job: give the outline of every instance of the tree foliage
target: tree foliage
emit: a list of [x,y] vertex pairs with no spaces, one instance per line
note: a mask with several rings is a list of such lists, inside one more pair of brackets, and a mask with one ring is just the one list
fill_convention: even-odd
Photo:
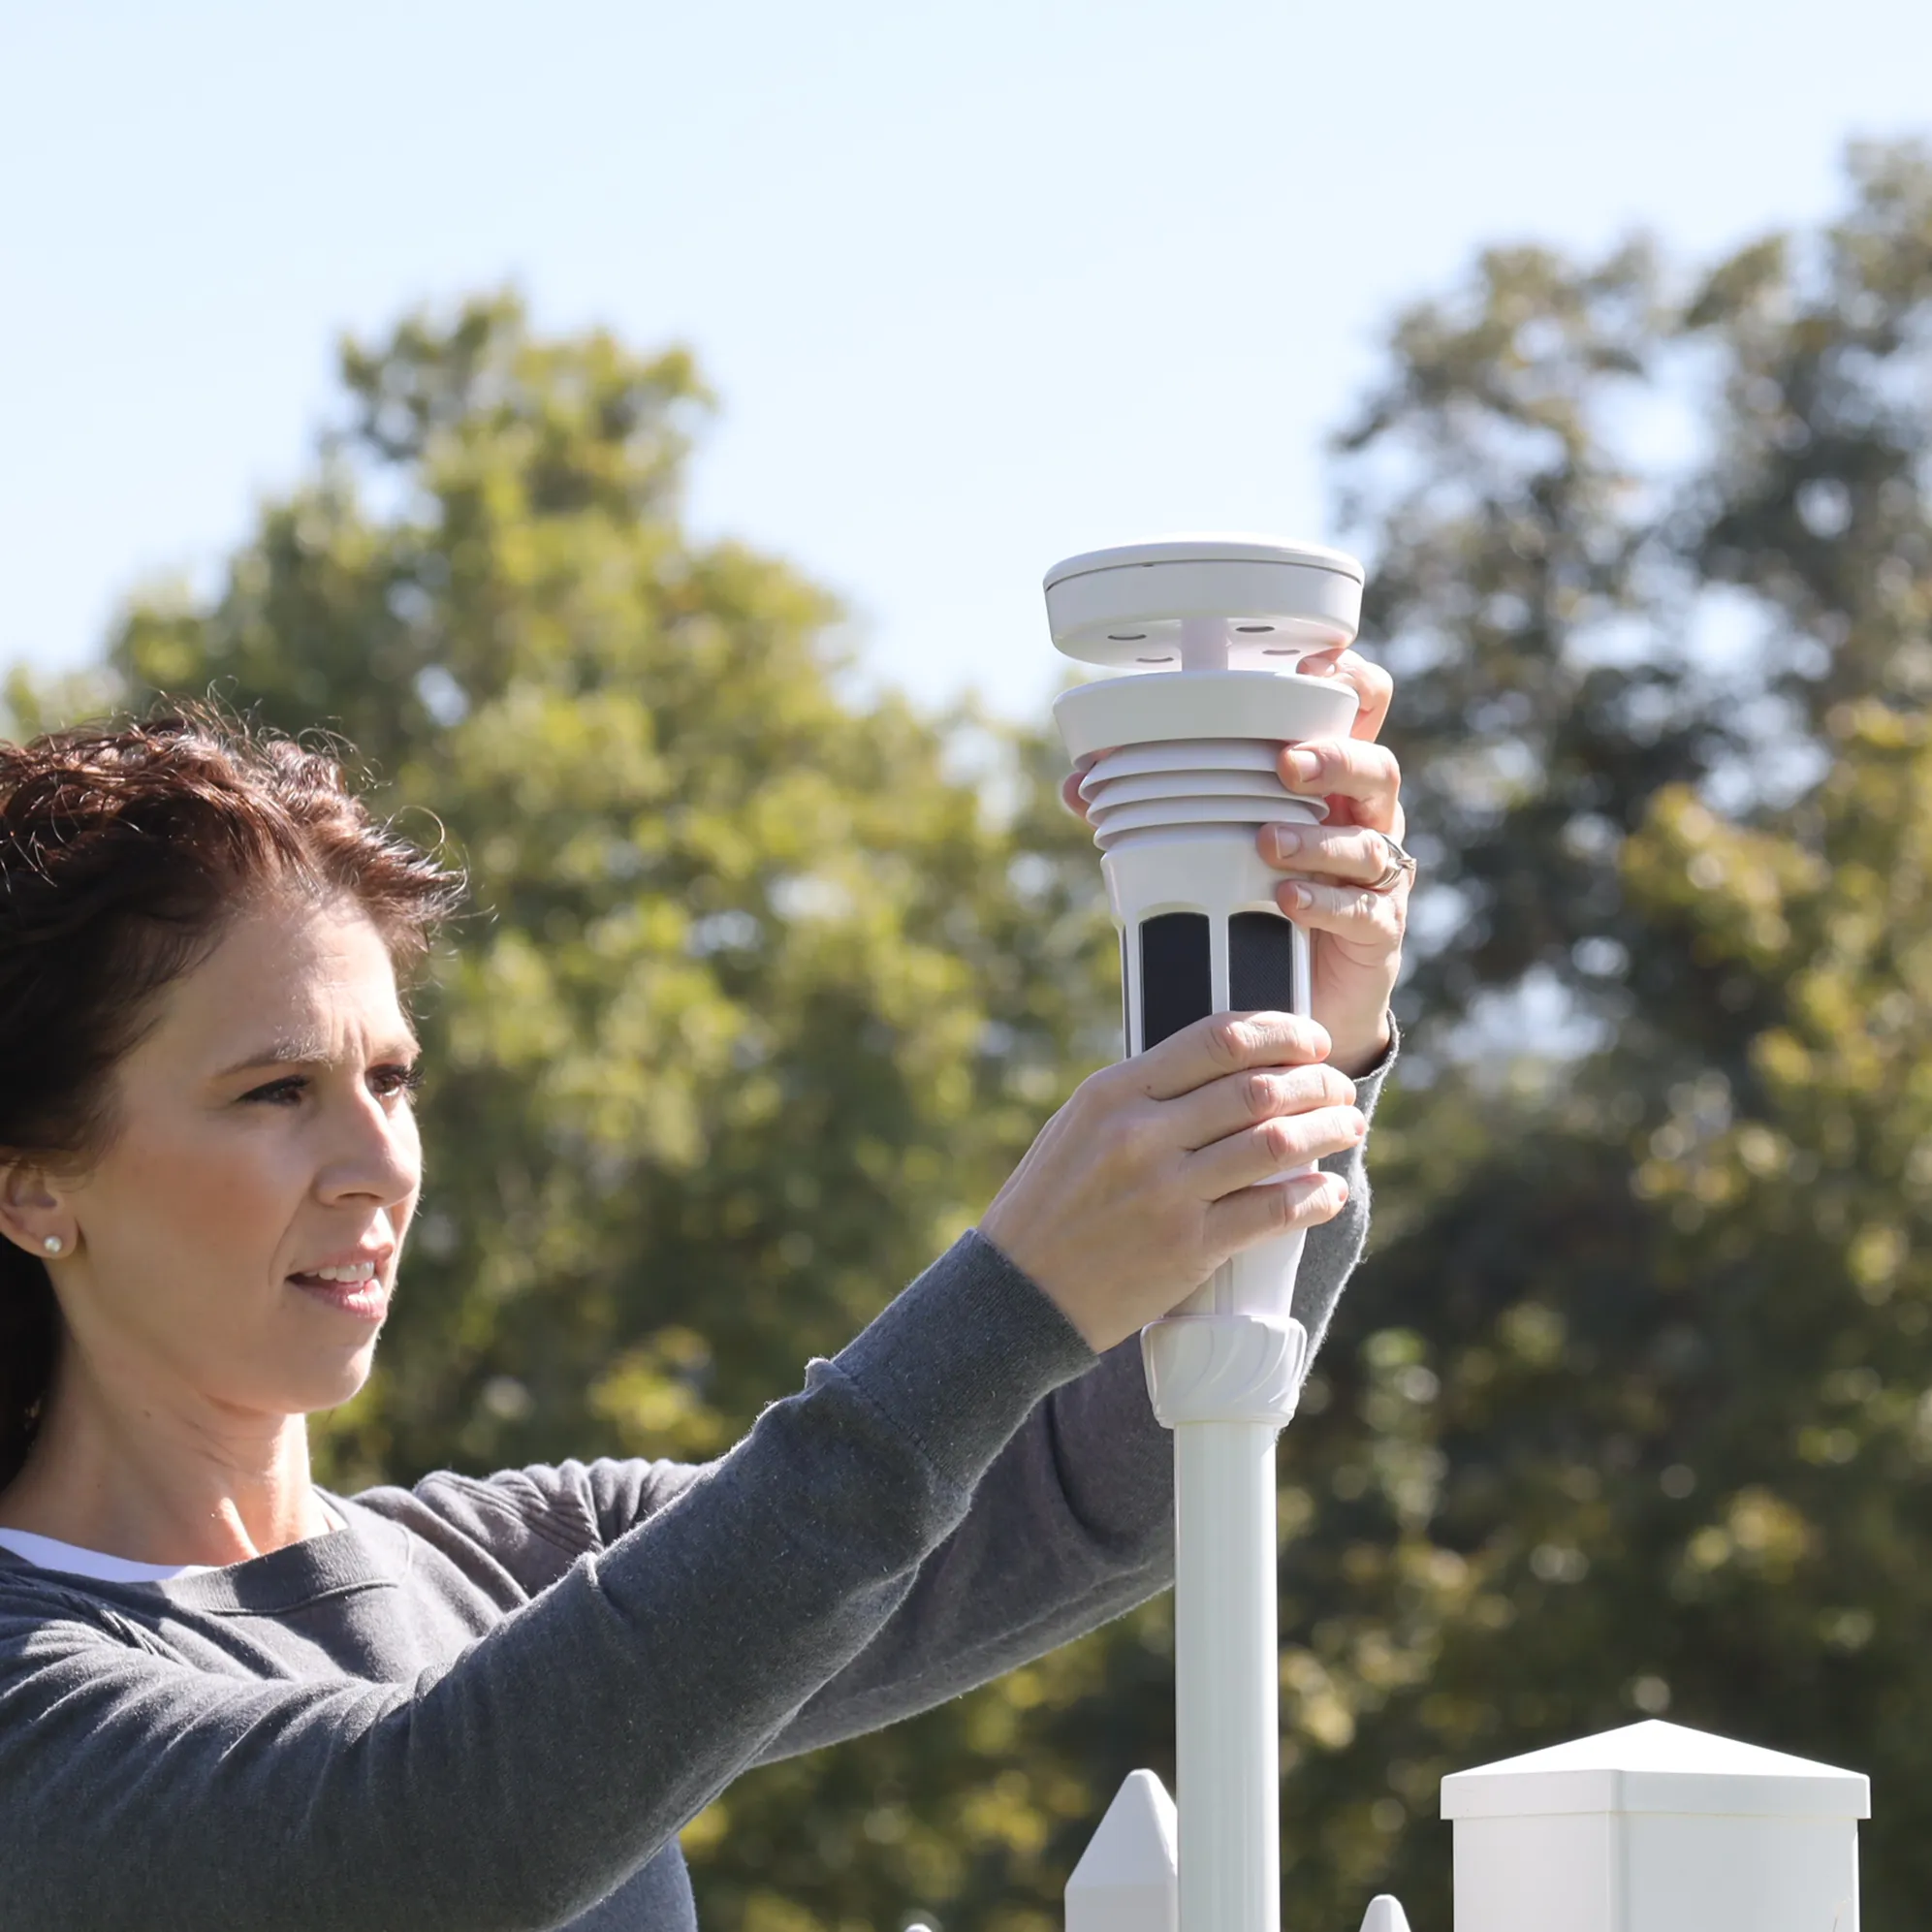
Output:
[[1465,287],[1400,319],[1385,381],[1343,440],[1344,474],[1373,549],[1375,616],[1401,681],[1393,727],[1434,879],[1409,1008],[1420,1052],[1379,1148],[1383,1238],[1320,1368],[1322,1411],[1294,1425],[1286,1459],[1305,1531],[1284,1555],[1290,1895],[1307,1915],[1345,1922],[1378,1884],[1401,1890],[1420,1925],[1447,1926],[1448,1830],[1429,1821],[1443,1772],[1651,1714],[1869,1769],[1882,1798],[1865,1845],[1872,1915],[1907,1919],[1932,1905],[1932,1862],[1910,1818],[1929,1704],[1916,1649],[1932,1564],[1932,1276],[1925,1273],[1926,806],[1925,699],[1932,694],[1932,157],[1894,147],[1853,152],[1848,211],[1821,234],[1773,237],[1691,275],[1636,246],[1581,266],[1534,249],[1489,253]]
[[[1911,146],[1853,150],[1843,216],[1689,270],[1640,242],[1581,264],[1532,246],[1487,252],[1461,285],[1396,319],[1383,374],[1338,443],[1345,506],[1372,561],[1368,638],[1401,679],[1392,727],[1429,882],[1406,1003],[1412,1054],[1377,1134],[1378,1249],[1349,1294],[1283,1454],[1285,1889],[1295,1922],[1352,1924],[1374,1889],[1399,1889],[1421,1932],[1447,1932],[1448,1830],[1432,1820],[1444,1771],[1654,1713],[1872,1770],[1881,1794],[1864,1864],[1875,1917],[1932,1910],[1932,1858],[1910,1818],[1932,1705],[1921,1647],[1932,1550],[1932,157]],[[1056,1097],[1116,1046],[1113,952],[1086,838],[1053,805],[1057,759],[1042,736],[852,695],[829,601],[783,565],[682,530],[677,492],[706,398],[685,356],[642,359],[602,334],[547,341],[504,297],[344,351],[345,414],[301,491],[268,507],[215,599],[138,606],[113,646],[108,682],[124,695],[209,686],[291,728],[331,722],[365,750],[398,811],[436,813],[472,872],[478,905],[420,995],[431,1058],[427,1213],[375,1382],[324,1431],[336,1480],[602,1451],[706,1455],[845,1336],[976,1210]],[[855,1932],[928,1913],[953,1932],[1048,1932],[1065,1873],[1119,1778],[1137,1762],[1172,1771],[1168,1619],[1161,1604],[921,1722],[745,1779],[685,1834],[713,1932]],[[14,681],[15,728],[97,697]]]

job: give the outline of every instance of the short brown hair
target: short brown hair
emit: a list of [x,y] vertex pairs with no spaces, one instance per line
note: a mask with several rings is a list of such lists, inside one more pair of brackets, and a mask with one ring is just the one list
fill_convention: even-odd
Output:
[[[367,912],[397,960],[418,960],[461,896],[462,876],[370,815],[342,771],[350,747],[332,742],[326,750],[250,726],[206,705],[162,704],[148,718],[53,731],[20,746],[0,743],[0,1156],[74,1163],[98,1156],[111,1136],[110,1079],[116,1063],[150,1025],[153,997],[207,956],[232,913],[257,890],[280,884],[350,898]],[[60,1321],[43,1262],[0,1239],[0,1488],[18,1473],[38,1428],[57,1348]]]

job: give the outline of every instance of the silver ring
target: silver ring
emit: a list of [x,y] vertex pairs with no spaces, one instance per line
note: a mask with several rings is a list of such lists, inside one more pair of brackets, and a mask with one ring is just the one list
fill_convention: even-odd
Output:
[[1417,870],[1417,862],[1395,839],[1386,834],[1378,833],[1387,854],[1387,861],[1383,871],[1366,887],[1370,891],[1379,894],[1388,892],[1405,879],[1411,877]]

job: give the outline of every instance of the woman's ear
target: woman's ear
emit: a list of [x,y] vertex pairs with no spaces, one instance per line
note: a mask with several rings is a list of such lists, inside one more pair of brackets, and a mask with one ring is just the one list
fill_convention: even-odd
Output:
[[71,1214],[60,1189],[44,1167],[17,1158],[0,1161],[0,1232],[21,1249],[43,1260],[72,1250],[77,1240]]

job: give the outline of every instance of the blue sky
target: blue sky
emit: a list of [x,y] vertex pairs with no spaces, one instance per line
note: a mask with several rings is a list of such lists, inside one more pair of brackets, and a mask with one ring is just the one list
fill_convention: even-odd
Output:
[[1378,333],[1398,302],[1446,283],[1483,241],[1536,238],[1589,250],[1638,225],[1694,255],[1835,206],[1845,140],[1932,131],[1932,9],[1921,0],[1625,0],[1614,8],[1470,0],[1455,8],[1384,0],[1322,9],[1220,0],[978,0],[971,6],[708,0],[703,6],[334,0],[327,7],[0,2],[0,662],[77,663],[96,649],[119,599],[156,577],[205,582],[260,499],[294,479],[328,405],[337,333],[376,332],[404,308],[514,278],[548,327],[608,322],[639,344],[691,343],[724,402],[692,474],[692,520],[787,554],[846,597],[870,672],[937,700],[972,682],[1009,713],[1037,708],[1057,671],[1039,609],[1039,573],[1063,553],[1169,529],[1229,527],[1331,535],[1320,444],[1376,369]]

